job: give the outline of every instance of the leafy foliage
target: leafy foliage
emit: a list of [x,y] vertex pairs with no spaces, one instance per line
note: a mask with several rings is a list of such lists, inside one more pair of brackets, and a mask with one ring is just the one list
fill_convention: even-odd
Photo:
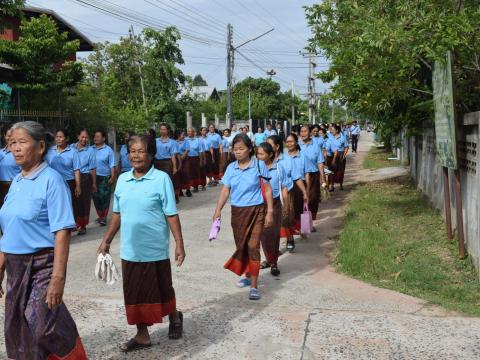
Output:
[[206,80],[199,74],[193,78],[193,86],[208,86],[208,84]]

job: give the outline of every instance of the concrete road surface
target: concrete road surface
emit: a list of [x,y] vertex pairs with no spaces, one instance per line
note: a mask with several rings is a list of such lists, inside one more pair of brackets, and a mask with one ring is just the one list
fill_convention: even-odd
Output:
[[[237,277],[223,269],[223,264],[233,253],[234,245],[230,223],[229,205],[223,213],[224,222],[218,239],[210,244],[207,237],[216,200],[220,186],[181,200],[180,208],[187,255],[184,267],[172,269],[178,307],[185,313],[184,338],[174,342],[167,338],[168,322],[151,327],[154,348],[126,355],[117,350],[119,344],[134,335],[135,328],[127,325],[124,310],[121,284],[108,286],[94,280],[95,252],[105,229],[92,224],[86,237],[74,236],[72,242],[65,301],[75,319],[90,359],[296,359],[480,359],[480,321],[448,312],[412,297],[368,285],[335,272],[331,265],[331,251],[334,247],[333,238],[341,231],[345,207],[350,191],[335,192],[327,202],[320,205],[320,220],[316,222],[317,233],[306,240],[297,242],[297,253],[282,255],[279,265],[282,275],[274,279],[267,270],[260,277],[260,287],[263,297],[258,303],[247,300],[248,290],[235,288]],[[368,133],[364,133],[360,140],[358,153],[348,157],[346,182],[354,183],[358,180],[355,175],[371,143]],[[118,238],[112,246],[112,253],[119,267]],[[0,352],[4,355],[3,337],[0,337]],[[0,320],[3,324],[3,307]]]

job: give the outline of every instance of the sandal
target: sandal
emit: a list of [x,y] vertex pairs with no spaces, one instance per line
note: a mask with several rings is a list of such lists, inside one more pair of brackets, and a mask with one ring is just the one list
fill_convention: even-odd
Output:
[[291,240],[287,241],[287,249],[291,254],[294,251],[295,247],[295,242],[294,240]]
[[183,334],[183,313],[179,311],[178,312],[178,321],[170,322],[169,327],[169,329],[168,338],[172,340],[176,340],[181,338]]
[[151,343],[147,344],[142,344],[138,342],[134,337],[127,342],[119,346],[121,351],[126,353],[129,352],[144,349],[149,348],[153,345]]
[[270,270],[272,276],[278,276],[280,275],[280,271],[277,265],[273,265]]
[[260,266],[260,269],[263,269],[270,268],[271,265],[266,261],[263,261]]

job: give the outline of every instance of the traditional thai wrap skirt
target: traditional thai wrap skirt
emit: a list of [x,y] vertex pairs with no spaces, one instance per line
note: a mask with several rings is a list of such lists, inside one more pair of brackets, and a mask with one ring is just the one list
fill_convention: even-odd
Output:
[[266,258],[267,262],[272,265],[276,265],[278,261],[279,254],[280,238],[280,228],[282,221],[282,208],[280,198],[278,197],[273,200],[273,225],[269,227],[264,229],[261,236],[261,242],[262,248]]
[[343,184],[346,165],[346,158],[342,160],[340,159],[343,157],[344,151],[339,151],[338,150],[337,155],[335,162],[333,156],[331,156],[329,161],[330,163],[329,167],[334,173],[334,174],[330,176],[330,184]]
[[192,185],[191,177],[190,172],[190,167],[189,162],[190,164],[190,159],[187,155],[182,161],[181,170],[179,171],[180,181],[180,186],[181,190],[189,190]]
[[236,246],[236,250],[230,259],[225,263],[224,268],[229,270],[240,276],[245,273],[249,273],[253,276],[258,276],[260,269],[260,244],[262,233],[264,228],[265,214],[265,206],[262,204],[257,206],[239,207],[232,206],[231,215],[231,223]]
[[2,207],[6,196],[8,193],[11,183],[10,181],[1,181],[0,184],[0,207]]
[[76,325],[64,303],[53,309],[49,310],[45,300],[53,269],[54,249],[45,249],[34,254],[22,255],[6,254],[7,290],[5,309],[5,341],[8,358],[12,360],[86,360],[87,357],[78,333]]
[[209,164],[208,162],[210,158],[210,164],[211,162],[211,156],[210,151],[205,151],[204,153],[205,161],[203,165],[202,167],[201,165],[200,172],[201,180],[200,185],[204,187],[206,186],[207,169],[209,168]]
[[171,159],[160,159],[162,160],[155,159],[154,162],[154,167],[158,170],[162,171],[168,174],[173,184],[174,181],[173,176],[173,163]]
[[197,188],[201,185],[201,176],[200,157],[198,156],[190,157],[188,157],[188,160],[187,165],[189,174],[190,184],[192,187]]
[[213,149],[213,157],[211,157],[212,160],[210,164],[210,172],[207,172],[207,176],[212,177],[217,181],[221,179],[220,174],[220,150],[218,149]]
[[303,194],[301,190],[295,182],[293,187],[289,194],[291,200],[290,204],[294,203],[291,206],[290,211],[293,212],[293,219],[291,229],[292,234],[300,234],[301,224],[301,215],[303,212],[303,204],[304,206]]
[[75,220],[77,217],[77,208],[76,203],[78,199],[75,195],[75,192],[76,184],[75,180],[68,180],[67,183],[69,187],[71,195],[72,205],[74,216]]
[[315,172],[313,173],[307,173],[310,177],[310,183],[307,182],[307,192],[309,201],[308,206],[310,211],[312,215],[312,219],[315,220],[318,212],[320,199],[320,172]]
[[220,178],[222,178],[226,170],[226,169],[230,162],[230,153],[226,152],[222,152],[220,156],[220,160],[219,173]]
[[75,209],[76,218],[75,216],[77,227],[82,228],[86,228],[89,222],[89,218],[91,206],[92,194],[92,177],[90,173],[81,173],[81,193],[80,197],[73,200],[73,204]]
[[288,192],[288,199],[284,199],[284,204],[288,204],[288,213],[285,214],[285,211],[282,211],[282,216],[280,232],[280,238],[288,238],[294,235],[295,233],[293,229],[294,225],[295,216],[294,209],[295,202],[294,195],[294,187]]
[[175,292],[172,284],[172,280],[170,259],[151,262],[134,262],[122,260],[122,267],[124,299],[128,324],[131,325],[144,324],[149,326],[163,321],[163,317],[172,314],[176,309],[176,303]]
[[101,219],[106,219],[108,214],[110,205],[112,187],[108,183],[110,179],[110,176],[104,176],[96,175],[97,192],[92,194],[93,201],[97,212],[98,217]]
[[177,159],[177,163],[179,167],[177,170],[177,172],[172,176],[173,182],[174,191],[177,198],[180,194],[181,188],[181,170],[182,166],[180,157],[178,156],[175,158]]

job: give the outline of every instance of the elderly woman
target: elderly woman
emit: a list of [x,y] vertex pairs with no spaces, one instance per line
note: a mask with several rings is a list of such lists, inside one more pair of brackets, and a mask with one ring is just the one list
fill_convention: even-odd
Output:
[[11,185],[13,179],[19,172],[20,174],[21,169],[16,163],[12,153],[10,149],[11,128],[5,134],[5,139],[6,147],[0,150],[0,207],[2,206],[6,195]]
[[177,266],[181,266],[185,257],[181,226],[177,212],[173,186],[169,176],[164,172],[154,168],[153,163],[156,152],[155,139],[147,135],[132,137],[129,142],[129,155],[133,171],[121,175],[118,180],[114,198],[113,217],[97,253],[108,253],[111,242],[119,229],[121,233],[120,248],[120,256],[122,260],[123,286],[127,320],[129,325],[136,325],[138,334],[120,347],[122,351],[127,352],[151,346],[148,326],[162,322],[162,318],[168,315],[170,320],[169,339],[179,339],[183,332],[183,314],[176,309],[175,293],[172,284],[171,267],[169,257],[169,232],[171,231],[176,241],[175,258]]
[[[3,279],[5,268],[7,273],[7,291],[5,307],[5,340],[8,358],[18,360],[74,359],[82,360],[87,358],[74,321],[62,301],[65,282],[70,240],[70,230],[76,228],[70,203],[70,193],[66,183],[60,174],[48,166],[43,159],[47,149],[44,128],[38,123],[27,121],[13,125],[10,143],[15,160],[22,170],[15,178],[5,200],[4,206],[0,210],[0,224],[3,235],[0,241],[0,284]],[[0,289],[1,296],[4,289]]]

